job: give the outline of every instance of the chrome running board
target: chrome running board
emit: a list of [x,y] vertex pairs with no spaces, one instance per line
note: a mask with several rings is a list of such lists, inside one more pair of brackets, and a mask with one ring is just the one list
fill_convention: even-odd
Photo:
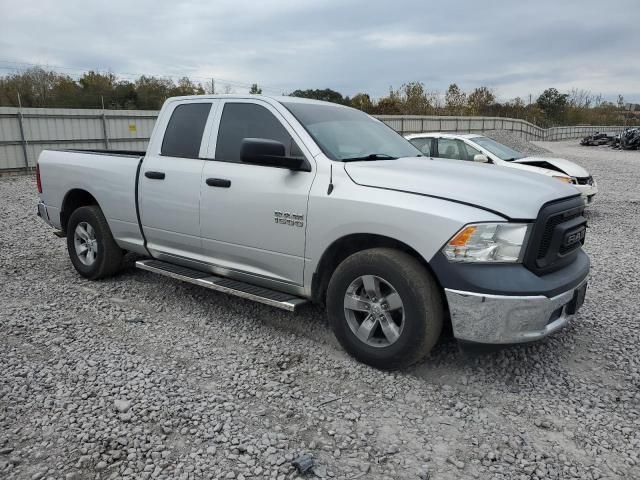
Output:
[[157,260],[138,260],[135,264],[137,268],[173,278],[182,281],[261,303],[293,312],[301,305],[308,303],[308,300],[294,296],[290,294],[276,291],[242,282],[212,275],[208,273]]

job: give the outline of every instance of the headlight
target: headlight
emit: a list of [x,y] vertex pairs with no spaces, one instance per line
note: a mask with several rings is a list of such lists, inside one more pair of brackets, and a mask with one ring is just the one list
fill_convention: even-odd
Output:
[[571,177],[563,176],[555,176],[551,177],[562,182],[571,184],[575,183],[573,179]]
[[481,223],[464,226],[445,246],[442,251],[448,260],[456,262],[520,262],[524,253],[524,246],[529,228],[529,224],[501,223]]

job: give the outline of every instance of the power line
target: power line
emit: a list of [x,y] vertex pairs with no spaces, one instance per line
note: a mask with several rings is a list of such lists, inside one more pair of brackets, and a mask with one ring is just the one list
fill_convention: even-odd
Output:
[[[108,70],[103,70],[95,68],[71,67],[56,65],[41,64],[0,59],[0,64],[7,64],[10,66],[4,66],[0,65],[0,70],[11,71],[18,71],[22,68],[29,67],[38,67],[43,69],[56,70],[66,70],[81,75],[90,71],[104,74],[109,73],[121,77],[129,77],[138,78],[142,76],[151,76],[170,79],[171,80],[184,78],[178,75],[141,73],[115,72]],[[201,83],[208,84],[214,81],[219,83],[249,89],[253,84],[238,81],[225,79],[217,77],[194,77],[186,76],[191,80],[195,80]],[[262,89],[280,94],[287,89],[273,86],[260,85]]]

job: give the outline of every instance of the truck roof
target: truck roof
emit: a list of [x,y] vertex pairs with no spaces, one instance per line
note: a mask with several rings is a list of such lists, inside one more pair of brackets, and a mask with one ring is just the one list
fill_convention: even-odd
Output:
[[274,101],[281,103],[296,103],[319,104],[325,104],[343,107],[347,106],[330,102],[291,96],[279,95],[243,94],[206,94],[204,95],[195,95],[171,97],[165,101],[169,102],[191,100],[214,99],[258,99]]

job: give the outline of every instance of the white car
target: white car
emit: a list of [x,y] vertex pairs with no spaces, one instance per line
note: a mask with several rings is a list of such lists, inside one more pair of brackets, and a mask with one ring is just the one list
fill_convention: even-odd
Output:
[[486,162],[501,166],[525,170],[549,176],[563,182],[572,184],[581,194],[586,205],[591,204],[598,190],[595,179],[582,167],[566,159],[558,158],[527,156],[486,136],[475,134],[426,133],[410,134],[405,137],[426,156],[471,161]]

